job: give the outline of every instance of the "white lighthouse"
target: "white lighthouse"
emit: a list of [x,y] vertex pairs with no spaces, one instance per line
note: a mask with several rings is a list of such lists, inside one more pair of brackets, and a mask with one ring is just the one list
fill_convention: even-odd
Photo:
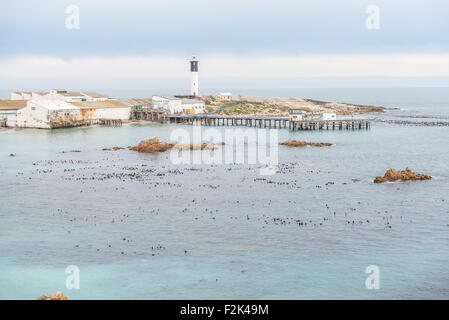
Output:
[[198,88],[198,61],[194,55],[190,61],[191,81],[190,90],[191,88],[191,96],[197,96],[199,95]]

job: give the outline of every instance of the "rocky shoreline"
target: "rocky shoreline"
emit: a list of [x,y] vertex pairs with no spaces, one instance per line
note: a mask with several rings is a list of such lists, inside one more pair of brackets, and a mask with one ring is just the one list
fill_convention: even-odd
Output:
[[67,296],[61,292],[57,292],[53,294],[51,294],[48,296],[44,294],[40,296],[37,300],[69,300]]

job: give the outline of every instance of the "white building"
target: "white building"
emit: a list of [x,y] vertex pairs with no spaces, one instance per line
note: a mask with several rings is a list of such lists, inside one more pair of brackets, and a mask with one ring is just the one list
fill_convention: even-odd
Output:
[[13,127],[17,126],[16,125],[17,119],[17,111],[23,108],[26,107],[27,101],[23,100],[0,100],[0,126]]
[[183,111],[182,104],[182,100],[183,99],[172,96],[166,95],[154,95],[153,97],[152,95],[152,100],[154,108],[163,109],[168,110],[166,111],[170,114],[175,114],[182,113]]
[[181,106],[184,113],[193,114],[205,113],[205,102],[200,100],[192,99],[182,99],[182,103]]
[[167,110],[167,113],[172,114],[179,114],[183,113],[196,114],[205,112],[205,104],[203,101],[195,99],[185,99],[167,95],[154,95],[152,98],[153,107],[155,108]]
[[234,100],[234,97],[232,93],[218,93],[215,98],[216,98],[217,101],[230,101]]
[[69,102],[69,104],[73,105],[81,110],[81,120],[85,122],[102,119],[105,120],[129,120],[131,112],[131,106],[119,100],[110,100],[108,101],[91,101],[73,102]]
[[191,96],[195,96],[193,97],[199,96],[198,74],[198,61],[194,55],[190,61],[191,81],[191,86],[190,84],[191,92]]
[[300,121],[304,120],[305,114],[304,110],[302,109],[289,109],[289,121]]
[[39,99],[50,100],[76,101],[103,101],[108,100],[108,96],[94,92],[73,92],[65,90],[52,89],[48,92],[11,92],[11,100],[35,100]]
[[27,101],[27,106],[17,111],[17,126],[27,128],[45,128],[49,129],[53,128],[70,127],[81,125],[83,124],[82,120],[81,109],[73,105],[61,100],[31,100]]

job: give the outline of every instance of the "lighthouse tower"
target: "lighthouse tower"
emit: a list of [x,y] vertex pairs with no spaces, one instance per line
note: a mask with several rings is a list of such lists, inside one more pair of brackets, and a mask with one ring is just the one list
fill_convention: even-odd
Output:
[[190,61],[191,81],[190,90],[191,88],[191,96],[197,96],[199,95],[198,90],[198,61],[194,55]]

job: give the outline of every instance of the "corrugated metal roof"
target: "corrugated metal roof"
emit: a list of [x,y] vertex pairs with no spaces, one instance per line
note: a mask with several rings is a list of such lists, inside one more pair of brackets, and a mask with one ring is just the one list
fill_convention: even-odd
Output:
[[127,105],[132,107],[134,106],[138,106],[152,104],[152,99],[150,98],[133,98],[131,99],[119,100],[123,103]]
[[107,98],[108,96],[95,92],[81,92],[82,94],[87,95],[90,97],[95,98]]
[[106,100],[104,101],[85,101],[67,102],[77,107],[85,109],[95,109],[114,108],[125,108],[130,106],[126,104],[119,100]]
[[64,93],[57,93],[63,95],[63,96],[72,97],[76,96],[76,97],[80,96],[78,97],[83,97],[84,95],[80,92],[66,92]]
[[168,95],[152,95],[155,97],[159,97],[170,100],[178,100],[181,98],[174,97],[176,96]]
[[27,100],[0,100],[0,110],[17,110],[23,108],[27,105]]
[[204,102],[200,100],[190,99],[182,99],[182,104],[200,104],[198,103],[204,104]]
[[40,106],[49,110],[68,110],[77,109],[77,107],[66,102],[67,101],[59,100],[30,100],[31,106],[36,105]]

